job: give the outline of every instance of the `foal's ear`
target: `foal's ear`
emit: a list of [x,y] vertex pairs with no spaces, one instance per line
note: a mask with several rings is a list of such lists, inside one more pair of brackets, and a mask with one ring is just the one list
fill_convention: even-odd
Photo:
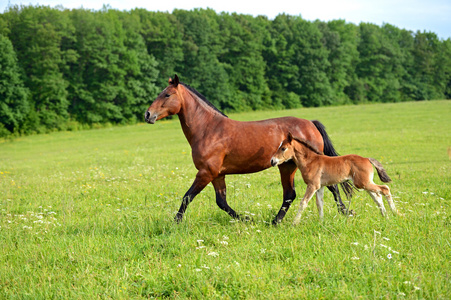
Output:
[[293,139],[293,137],[291,133],[292,132],[288,132],[287,139],[289,143],[291,143]]
[[169,78],[169,83],[170,85],[174,85],[174,87],[177,87],[179,83],[179,79],[176,73],[174,76],[174,79]]

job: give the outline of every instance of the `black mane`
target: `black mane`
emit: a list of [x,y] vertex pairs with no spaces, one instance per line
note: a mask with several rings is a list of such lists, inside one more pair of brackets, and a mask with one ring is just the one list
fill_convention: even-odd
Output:
[[219,113],[225,117],[227,117],[227,115],[226,115],[218,109],[202,95],[202,94],[192,87],[182,82],[179,83],[181,84],[185,87],[190,91],[192,92],[199,98],[209,106]]
[[292,138],[305,146],[310,150],[320,155],[324,155],[324,153],[320,151],[315,147],[308,141],[300,138],[294,137]]

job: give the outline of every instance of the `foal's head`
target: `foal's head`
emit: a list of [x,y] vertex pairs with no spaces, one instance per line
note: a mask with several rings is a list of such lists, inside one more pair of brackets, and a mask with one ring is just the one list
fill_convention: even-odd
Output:
[[182,104],[182,100],[180,94],[178,90],[179,83],[179,79],[177,75],[175,75],[174,79],[169,78],[169,85],[161,92],[148,109],[145,114],[145,119],[147,123],[153,124],[157,121],[165,117],[179,113]]
[[271,160],[271,165],[274,166],[279,165],[293,158],[294,154],[293,139],[292,133],[288,133],[288,134],[287,138],[283,140],[276,152],[272,157]]
[[297,137],[293,137],[293,135],[289,132],[286,139],[282,141],[278,149],[271,159],[271,165],[274,166],[279,165],[291,159],[298,153],[305,154],[311,151],[322,156],[323,152],[320,151],[309,142],[303,139]]

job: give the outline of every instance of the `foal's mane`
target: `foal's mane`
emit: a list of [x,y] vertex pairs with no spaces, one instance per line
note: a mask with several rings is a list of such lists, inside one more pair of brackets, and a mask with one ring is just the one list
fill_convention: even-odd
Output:
[[192,87],[184,83],[180,82],[183,86],[193,93],[201,100],[206,104],[217,112],[221,114],[222,116],[227,117],[227,115],[226,115],[214,106],[212,103],[207,100],[205,96]]
[[309,141],[296,137],[293,136],[293,139],[307,147],[310,150],[320,155],[324,155],[324,153],[320,151],[309,142]]

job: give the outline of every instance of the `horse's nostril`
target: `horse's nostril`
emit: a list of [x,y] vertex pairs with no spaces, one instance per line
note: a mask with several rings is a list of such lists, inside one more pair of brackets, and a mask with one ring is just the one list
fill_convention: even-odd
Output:
[[150,116],[150,115],[149,111],[146,111],[145,116],[145,120],[148,120]]

